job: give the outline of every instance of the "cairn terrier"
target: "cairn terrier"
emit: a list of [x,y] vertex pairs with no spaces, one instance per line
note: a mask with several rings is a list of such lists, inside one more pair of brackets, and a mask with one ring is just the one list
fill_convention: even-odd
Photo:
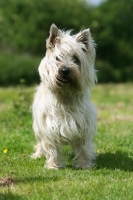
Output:
[[63,31],[58,29],[56,25],[52,24],[50,30],[50,35],[46,42],[47,52],[46,50],[46,55],[42,60],[39,66],[39,73],[41,80],[41,82],[36,91],[32,107],[33,119],[33,127],[37,141],[36,150],[32,157],[36,159],[42,155],[46,156],[46,162],[45,167],[49,169],[57,169],[65,167],[66,163],[62,150],[64,145],[70,145],[74,155],[73,166],[78,169],[87,169],[93,167],[96,155],[93,142],[96,131],[97,112],[95,106],[90,101],[90,93],[91,87],[96,83],[96,75],[94,67],[95,55],[95,44],[93,40],[89,29],[84,30],[75,35],[71,35],[71,31]]

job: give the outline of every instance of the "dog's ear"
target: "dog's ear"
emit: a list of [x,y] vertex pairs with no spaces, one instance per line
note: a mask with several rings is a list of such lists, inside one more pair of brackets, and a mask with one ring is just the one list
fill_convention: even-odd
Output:
[[60,31],[55,24],[52,24],[50,28],[50,33],[49,31],[50,34],[49,39],[48,37],[46,45],[47,49],[50,48],[54,48],[55,46],[56,40],[59,35],[60,37]]
[[77,34],[75,38],[78,43],[83,43],[84,44],[86,49],[88,50],[89,46],[89,40],[91,40],[91,38],[90,29],[88,29],[90,28],[86,29],[81,32]]

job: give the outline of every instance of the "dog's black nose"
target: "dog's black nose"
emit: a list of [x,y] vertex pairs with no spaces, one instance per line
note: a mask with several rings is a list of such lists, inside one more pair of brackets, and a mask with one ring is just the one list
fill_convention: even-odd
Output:
[[63,78],[68,78],[68,77],[70,73],[70,69],[64,66],[65,67],[60,68],[59,71],[59,75]]

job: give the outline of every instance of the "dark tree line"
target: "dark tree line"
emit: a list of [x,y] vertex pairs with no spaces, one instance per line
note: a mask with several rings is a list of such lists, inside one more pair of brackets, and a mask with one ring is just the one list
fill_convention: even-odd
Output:
[[[25,53],[32,56],[32,61],[35,56],[44,56],[45,52],[45,41],[49,33],[49,28],[52,23],[55,23],[59,28],[72,29],[76,32],[89,27],[91,30],[93,37],[97,44],[97,49],[96,68],[98,71],[99,82],[124,82],[133,80],[133,9],[133,0],[107,0],[97,7],[93,7],[83,0],[19,0],[0,0],[0,47],[1,51],[0,62],[0,71],[2,74],[2,67],[4,66],[3,55],[7,57],[9,53],[15,55],[16,53],[20,55]],[[5,67],[10,67],[7,62]]]

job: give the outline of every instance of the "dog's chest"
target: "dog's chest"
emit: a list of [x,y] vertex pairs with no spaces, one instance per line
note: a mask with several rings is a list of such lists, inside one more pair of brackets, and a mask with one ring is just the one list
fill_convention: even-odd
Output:
[[65,103],[65,106],[61,104],[58,104],[54,107],[53,105],[50,109],[49,107],[49,112],[47,112],[46,119],[46,126],[51,134],[56,135],[62,136],[66,138],[72,139],[76,137],[83,137],[83,136],[86,131],[88,125],[87,120],[86,110],[82,107],[75,105],[66,105]]

